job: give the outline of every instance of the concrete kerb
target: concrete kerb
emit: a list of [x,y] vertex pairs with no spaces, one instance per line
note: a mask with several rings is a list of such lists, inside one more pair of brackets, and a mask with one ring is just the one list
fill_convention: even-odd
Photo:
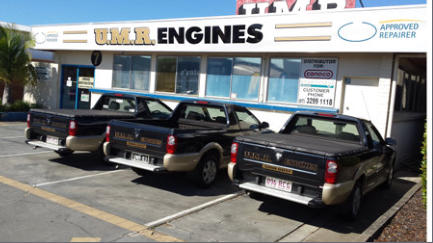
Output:
[[357,237],[354,241],[359,242],[364,242],[371,241],[382,227],[389,221],[390,221],[395,214],[400,210],[417,191],[421,188],[422,184],[423,183],[419,182],[417,184],[413,186],[410,190],[406,192],[402,198],[382,215]]

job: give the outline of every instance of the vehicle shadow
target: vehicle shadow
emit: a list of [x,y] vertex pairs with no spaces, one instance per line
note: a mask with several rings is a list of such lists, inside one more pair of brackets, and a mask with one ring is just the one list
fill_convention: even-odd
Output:
[[[93,153],[82,152],[79,153],[74,153],[70,155],[65,157],[61,157],[59,156],[56,158],[49,159],[48,161],[58,163],[72,167],[73,167],[86,171],[108,171],[116,169],[116,165],[115,164],[111,164],[100,161],[97,155]],[[53,152],[54,155],[58,155],[56,154]]]
[[240,190],[233,185],[228,177],[225,169],[219,171],[217,178],[214,184],[209,188],[201,188],[196,185],[187,173],[154,173],[150,172],[146,174],[131,181],[135,183],[145,185],[168,191],[185,196],[214,196],[230,194]]
[[342,214],[342,206],[340,205],[315,209],[302,205],[286,201],[281,199],[265,196],[259,199],[262,203],[259,208],[260,211],[288,218],[321,228],[340,233],[362,233],[376,220],[402,198],[404,194],[412,188],[416,183],[409,181],[396,178],[393,182],[392,189],[377,188],[366,195],[363,199],[361,211],[359,217],[354,221],[346,219]]

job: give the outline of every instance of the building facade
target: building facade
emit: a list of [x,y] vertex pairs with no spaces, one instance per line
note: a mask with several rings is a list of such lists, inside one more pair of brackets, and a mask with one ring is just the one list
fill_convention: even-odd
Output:
[[419,122],[425,120],[425,70],[426,48],[429,42],[428,22],[425,18],[427,9],[424,5],[359,9],[338,9],[297,13],[233,16],[167,20],[34,26],[32,30],[36,43],[35,49],[54,53],[52,61],[35,63],[40,75],[40,87],[28,93],[28,97],[49,107],[89,109],[103,93],[123,93],[142,94],[158,98],[173,107],[182,99],[208,99],[239,104],[247,107],[262,121],[267,121],[273,130],[278,131],[293,112],[304,110],[310,111],[340,113],[364,118],[372,121],[384,137],[393,136],[393,124],[400,119],[419,130]]

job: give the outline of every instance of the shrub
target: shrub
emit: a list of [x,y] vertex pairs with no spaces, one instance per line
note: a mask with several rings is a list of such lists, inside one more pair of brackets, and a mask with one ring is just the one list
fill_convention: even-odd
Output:
[[0,112],[26,112],[30,110],[30,108],[39,108],[43,107],[39,104],[30,104],[26,102],[19,100],[21,101],[17,101],[12,104],[3,106],[4,105],[0,105]]
[[422,194],[423,198],[424,206],[426,206],[427,193],[426,186],[426,181],[427,163],[427,125],[425,124],[424,140],[421,149],[421,153],[423,156],[421,164],[421,169],[422,175],[421,173],[422,183]]

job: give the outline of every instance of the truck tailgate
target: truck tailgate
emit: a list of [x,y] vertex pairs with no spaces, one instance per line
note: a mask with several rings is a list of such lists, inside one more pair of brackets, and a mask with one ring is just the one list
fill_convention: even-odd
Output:
[[265,179],[268,177],[280,178],[286,180],[312,186],[318,186],[323,184],[325,164],[325,157],[322,155],[307,153],[271,146],[265,146],[249,142],[239,142],[238,163],[239,169],[252,175],[257,175],[261,176]]
[[68,135],[69,118],[64,116],[51,114],[43,112],[39,112],[31,111],[31,127],[34,133],[38,135],[47,135],[64,138]]
[[[166,152],[166,141],[167,137],[170,132],[169,128],[162,127],[154,125],[140,124],[124,121],[114,120],[110,122],[110,141],[112,152],[124,158],[130,158],[131,152],[149,155],[153,157],[162,158]],[[159,121],[149,121],[151,124]],[[118,154],[123,153],[125,154]]]

